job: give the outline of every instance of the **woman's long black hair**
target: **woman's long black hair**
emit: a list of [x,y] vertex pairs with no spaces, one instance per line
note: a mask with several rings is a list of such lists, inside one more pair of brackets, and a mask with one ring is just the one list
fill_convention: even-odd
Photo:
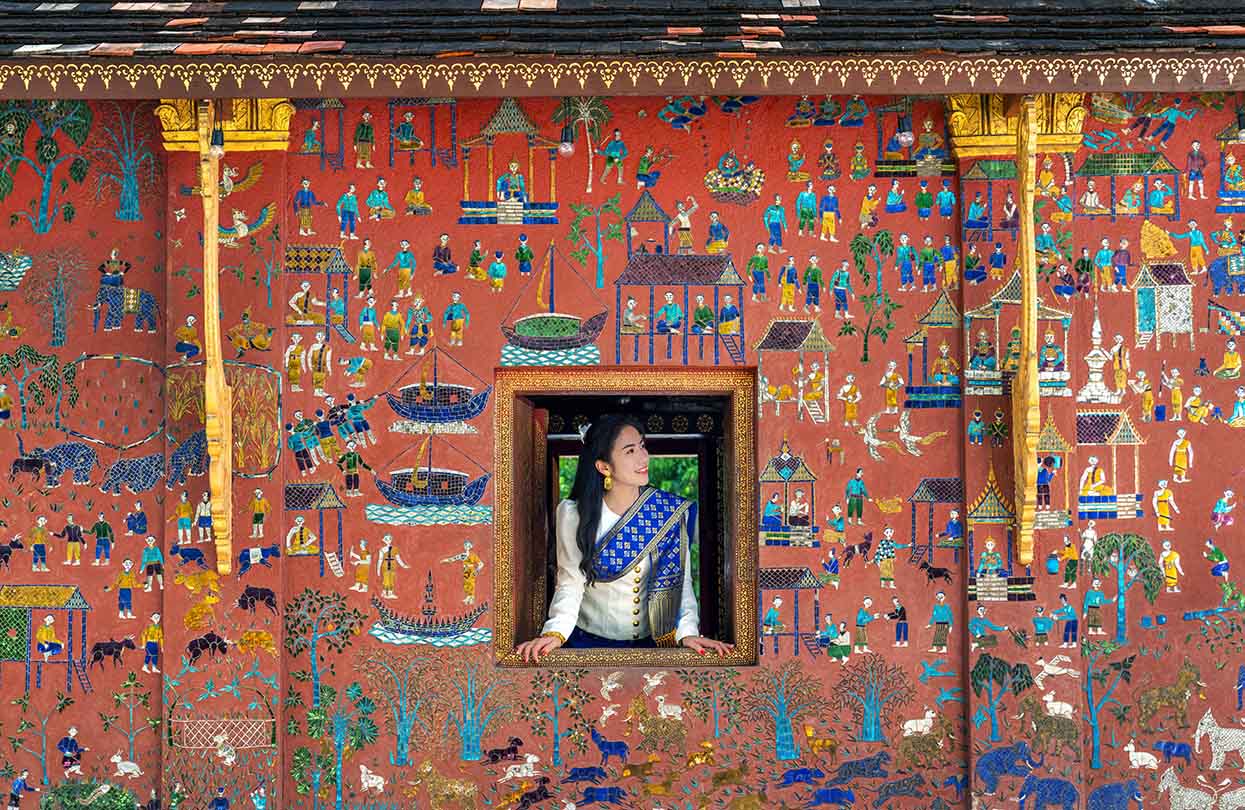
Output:
[[610,453],[619,434],[625,426],[632,426],[643,436],[643,427],[635,417],[623,414],[607,414],[592,423],[584,436],[584,445],[579,455],[577,470],[569,498],[575,501],[578,513],[577,544],[582,556],[580,566],[590,586],[594,580],[592,565],[601,513],[601,507],[604,494],[604,477],[596,467],[596,461],[609,461]]

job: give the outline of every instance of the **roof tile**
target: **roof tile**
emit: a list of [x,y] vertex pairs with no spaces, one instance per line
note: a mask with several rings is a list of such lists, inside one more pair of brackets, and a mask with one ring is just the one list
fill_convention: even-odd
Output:
[[90,50],[92,54],[98,56],[133,56],[136,50],[141,43],[101,43]]
[[178,46],[176,53],[179,55],[209,55],[218,53],[222,47],[220,44],[204,43],[184,43]]
[[344,48],[346,43],[342,40],[329,41],[328,39],[323,41],[312,41],[304,43],[299,47],[298,52],[303,53],[338,52]]

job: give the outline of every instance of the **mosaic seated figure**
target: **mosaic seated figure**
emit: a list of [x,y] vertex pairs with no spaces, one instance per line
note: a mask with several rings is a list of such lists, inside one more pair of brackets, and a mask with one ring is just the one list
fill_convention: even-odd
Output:
[[820,104],[817,117],[814,119],[813,124],[820,127],[836,125],[843,108],[841,104],[831,96],[826,96]]
[[959,364],[949,353],[951,348],[944,340],[939,347],[939,355],[931,364],[931,382],[938,385],[959,385]]
[[1111,486],[1106,483],[1105,473],[1099,465],[1097,457],[1091,456],[1081,476],[1078,490],[1080,497],[1112,497],[1115,493]]
[[976,192],[973,200],[970,202],[964,224],[964,227],[970,229],[987,229],[989,226],[989,215],[986,209],[986,205],[981,192]]
[[793,140],[790,145],[787,161],[788,168],[787,175],[788,180],[794,182],[806,182],[809,178],[809,173],[803,169],[806,162],[806,156],[799,140]]
[[1223,186],[1226,191],[1238,193],[1245,193],[1245,172],[1234,154],[1228,153],[1224,158]]
[[1228,338],[1225,344],[1225,348],[1220,365],[1213,372],[1214,376],[1221,379],[1236,379],[1241,376],[1242,362],[1240,354],[1236,348],[1236,341],[1232,338]]
[[1163,180],[1156,178],[1154,187],[1148,194],[1150,214],[1174,214],[1175,210],[1174,194],[1171,188],[1167,187]]
[[817,113],[816,107],[806,94],[800,98],[795,104],[795,110],[786,120],[786,127],[808,127],[812,125]]
[[778,531],[782,529],[784,522],[784,515],[779,493],[774,493],[768,502],[767,501],[763,510],[761,525],[762,530],[771,531]]
[[928,118],[923,123],[923,132],[917,136],[916,143],[917,148],[913,157],[919,162],[932,160],[940,162],[947,157],[944,138],[934,130],[934,122]]
[[979,561],[976,571],[976,576],[1001,576],[1005,574],[1004,562],[1001,554],[996,550],[994,538],[987,538],[979,557]]
[[978,339],[974,345],[970,359],[969,369],[993,371],[997,369],[997,361],[994,344],[990,341],[986,330],[982,329],[979,333]]
[[408,111],[403,114],[403,120],[394,130],[394,147],[396,151],[418,151],[424,147],[424,143],[415,133],[413,121],[414,112]]
[[1051,331],[1047,331],[1044,337],[1045,343],[1040,349],[1038,355],[1038,363],[1039,371],[1048,371],[1061,372],[1066,370],[1066,361],[1064,351],[1055,344],[1055,334]]
[[1116,206],[1116,212],[1119,214],[1135,215],[1141,213],[1143,198],[1143,185],[1141,180],[1136,180],[1125,192]]
[[1004,359],[1003,370],[1007,372],[1015,373],[1019,371],[1021,359],[1021,331],[1019,327],[1013,327],[1008,341],[1006,355]]
[[863,126],[864,120],[869,111],[866,102],[858,95],[854,95],[846,104],[843,114],[839,120],[839,125],[845,127],[859,127]]
[[1083,213],[1092,215],[1108,213],[1108,209],[1103,202],[1099,193],[1096,187],[1096,181],[1090,178],[1087,182],[1086,188],[1079,198],[1079,203]]

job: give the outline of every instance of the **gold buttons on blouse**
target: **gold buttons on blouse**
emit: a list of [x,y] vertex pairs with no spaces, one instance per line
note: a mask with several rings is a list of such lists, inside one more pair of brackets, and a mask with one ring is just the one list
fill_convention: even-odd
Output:
[[639,625],[639,621],[637,620],[633,620],[633,625],[634,627],[638,627]]
[[639,604],[640,600],[641,599],[637,596],[633,598],[633,603],[638,604]]

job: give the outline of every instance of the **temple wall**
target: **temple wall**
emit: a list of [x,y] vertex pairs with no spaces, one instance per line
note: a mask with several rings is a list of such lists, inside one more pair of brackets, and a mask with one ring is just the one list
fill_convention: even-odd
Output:
[[[1245,189],[1233,160],[1245,159],[1231,98],[1088,94],[1083,146],[1072,153],[1038,155],[1043,439],[1051,496],[1041,507],[1034,565],[1021,565],[1012,538],[1010,387],[1017,223],[1008,216],[1016,169],[1007,157],[952,155],[940,97],[603,97],[567,111],[556,98],[297,102],[287,152],[226,150],[221,219],[221,326],[234,404],[234,575],[216,580],[213,547],[197,525],[179,526],[179,501],[201,502],[202,356],[202,217],[194,152],[165,152],[152,105],[7,103],[0,197],[11,220],[3,255],[0,374],[14,405],[0,440],[14,472],[1,516],[20,541],[3,576],[0,606],[11,641],[0,657],[0,681],[15,702],[4,761],[46,791],[89,792],[95,782],[204,807],[220,789],[237,808],[263,786],[269,807],[434,807],[461,787],[465,806],[511,806],[545,774],[553,804],[586,803],[585,789],[618,787],[635,806],[807,806],[834,786],[878,807],[970,807],[963,779],[988,807],[1005,807],[1025,789],[1023,770],[993,778],[1007,745],[1035,751],[1034,790],[1107,809],[1115,787],[1159,803],[1162,779],[1195,790],[1199,774],[1217,783],[1238,719],[1239,595],[1219,554],[1233,555],[1235,454],[1245,403],[1233,341],[1244,328],[1245,267],[1234,266]],[[383,627],[376,603],[408,617],[457,617],[493,600],[493,482],[473,504],[409,507],[389,502],[380,486],[428,464],[476,478],[493,472],[493,407],[436,429],[395,409],[434,379],[483,392],[498,366],[756,366],[760,647],[757,667],[655,672],[616,668],[534,670],[494,667],[492,605],[466,631],[436,640]],[[556,311],[584,319],[607,311],[600,335],[560,351],[523,349],[499,328],[553,307]],[[109,564],[97,566],[90,536],[80,566],[66,564],[66,538],[52,537],[45,571],[31,569],[39,516],[61,533],[70,515],[89,529],[101,514],[117,535]],[[117,616],[120,560],[139,562],[148,533],[164,553],[165,587],[133,592],[134,619]],[[398,302],[399,352],[365,342],[359,271],[371,249],[376,318]],[[601,761],[588,728],[629,746],[627,770],[613,757],[595,786],[561,780]],[[867,645],[836,661],[816,634],[843,621],[856,642],[861,611],[868,615]],[[99,465],[49,478],[32,450],[59,445]],[[817,207],[833,185],[840,217],[800,221],[796,199],[810,181]],[[143,670],[143,634],[153,612],[163,613],[160,676]],[[649,333],[667,290],[684,313],[680,332]],[[810,501],[814,533],[765,507],[796,497]],[[65,773],[55,743],[77,725],[83,773]],[[422,298],[432,334],[421,355],[404,328]],[[857,468],[867,492],[860,521],[833,526],[836,505],[847,518]],[[717,286],[689,276],[679,247],[721,270]],[[44,665],[33,634],[49,614],[60,650]],[[390,600],[379,567],[387,535],[399,562]],[[1078,277],[1082,247],[1093,264],[1107,239],[1108,275]],[[347,433],[362,459],[357,496],[347,489]],[[95,647],[133,635],[136,647],[92,665]],[[360,211],[352,232],[336,210],[353,183]],[[940,590],[953,617],[943,651],[934,621]],[[326,437],[304,471],[294,451],[309,434]],[[793,257],[800,288],[784,300],[778,270]],[[851,284],[843,318],[831,288],[842,265]],[[1193,140],[1206,158],[1204,185],[1189,184]],[[455,293],[468,314],[460,345],[450,336]],[[120,324],[107,317],[115,270],[128,267],[117,302]],[[486,760],[513,737],[523,740],[518,762]],[[605,167],[615,129],[626,149],[621,172]],[[715,331],[687,329],[702,294]],[[639,333],[623,329],[627,296],[647,319]],[[433,254],[444,233],[455,272],[436,272]],[[897,642],[894,597],[908,613],[908,645]],[[822,277],[819,301],[807,294],[813,255]],[[495,289],[486,276],[498,250],[506,276]],[[367,112],[374,132],[370,158],[357,130]],[[754,286],[752,256],[765,257],[764,294]],[[116,749],[144,773],[117,777]],[[149,529],[125,534],[137,500]],[[414,272],[406,285],[400,242],[408,240]],[[516,256],[523,235],[533,255],[527,275]],[[772,204],[782,208],[781,240],[771,239]],[[690,244],[672,218],[689,211]],[[499,200],[520,181],[526,201]],[[478,239],[482,273],[469,271]],[[710,235],[713,214],[729,236]]]

